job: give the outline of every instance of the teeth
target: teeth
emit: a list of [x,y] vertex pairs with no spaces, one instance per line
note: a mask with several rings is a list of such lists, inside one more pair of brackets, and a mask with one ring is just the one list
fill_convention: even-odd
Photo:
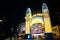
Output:
[[29,8],[28,7],[26,13],[31,13],[31,9]]

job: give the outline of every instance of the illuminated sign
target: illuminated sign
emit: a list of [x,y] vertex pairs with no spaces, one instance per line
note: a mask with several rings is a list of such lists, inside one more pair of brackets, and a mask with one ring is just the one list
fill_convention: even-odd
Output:
[[44,34],[44,30],[42,29],[42,25],[40,23],[36,23],[35,25],[34,23],[31,31],[32,34]]

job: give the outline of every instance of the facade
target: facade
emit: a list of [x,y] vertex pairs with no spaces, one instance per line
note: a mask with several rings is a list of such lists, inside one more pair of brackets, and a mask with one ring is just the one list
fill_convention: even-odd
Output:
[[[34,38],[44,38],[44,35],[46,39],[50,38],[52,40],[52,26],[51,27],[50,16],[49,16],[49,11],[47,5],[44,3],[42,4],[42,13],[37,13],[32,15],[31,9],[29,8],[27,9],[27,11],[26,11],[26,16],[25,16],[25,37],[26,37],[26,39],[29,39],[30,38],[31,39],[31,37],[33,38],[34,37]],[[32,35],[32,36],[31,36]],[[50,36],[51,35],[51,36]]]
[[[37,13],[32,15],[31,9],[29,8],[27,9],[27,11],[26,11],[26,16],[25,16],[25,25],[26,25],[26,30],[25,30],[26,37],[29,38],[30,35],[36,36],[38,38],[38,36],[41,36],[41,35],[43,36],[44,35],[47,36],[46,38],[48,38],[48,37],[52,39],[52,26],[51,27],[50,16],[49,16],[49,11],[47,5],[45,3],[42,4],[42,13]],[[37,26],[37,25],[39,25]],[[49,35],[49,36],[48,36]],[[50,36],[51,35],[51,36]]]
[[[60,37],[60,31],[59,31],[60,30],[60,26],[58,25],[52,27],[52,30],[53,32],[52,33],[53,33],[53,36],[54,38],[59,38]],[[21,23],[19,26],[19,27],[21,27],[21,28],[18,28],[20,30],[18,34],[18,36],[20,36],[21,37],[22,35],[25,35],[25,29],[27,28],[25,27],[25,23]],[[44,34],[44,32],[45,30],[42,31],[40,29],[41,33],[43,32],[43,34]],[[41,34],[39,33],[41,37],[45,38],[43,36],[45,35],[43,35],[41,36]],[[44,30],[44,24],[43,25],[41,25]],[[37,35],[38,33],[37,32],[35,33]],[[32,34],[34,34],[34,32],[33,33],[31,32]],[[36,25],[39,25],[39,24],[36,24]],[[35,26],[33,28],[34,29]],[[21,29],[21,30],[20,29]],[[18,30],[17,31],[18,31]],[[35,36],[35,35],[34,36]]]

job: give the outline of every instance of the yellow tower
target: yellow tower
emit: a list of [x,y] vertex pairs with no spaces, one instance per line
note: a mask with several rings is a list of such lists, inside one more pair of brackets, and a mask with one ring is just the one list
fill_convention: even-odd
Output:
[[29,7],[26,12],[25,22],[26,28],[25,32],[26,34],[30,34],[30,22],[32,17],[31,13],[31,9]]
[[[26,16],[25,16],[25,25],[26,25],[26,29],[25,32],[27,35],[26,36],[27,39],[31,38],[31,33],[30,30],[31,30],[32,26],[34,23],[41,23],[41,24],[44,24],[44,28],[45,28],[45,38],[46,38],[46,40],[48,40],[50,38],[52,40],[53,37],[52,37],[52,28],[51,28],[51,21],[50,21],[49,11],[47,5],[44,2],[42,6],[42,14],[36,14],[32,16],[32,14],[31,14],[31,9],[29,8],[27,9],[27,11],[26,11]],[[37,18],[33,19],[34,17],[37,17]],[[43,19],[42,18],[40,18],[42,15]],[[38,16],[38,17],[37,16]],[[40,16],[40,17],[39,16]],[[44,19],[44,20],[43,20]]]
[[50,19],[49,12],[47,5],[44,3],[43,2],[42,8],[42,12],[44,16],[44,20],[45,28],[45,33],[52,33],[51,23]]
[[44,14],[44,18],[45,30],[45,40],[53,40],[52,32],[52,28],[50,19],[49,12],[47,5],[44,3],[42,5],[42,13]]

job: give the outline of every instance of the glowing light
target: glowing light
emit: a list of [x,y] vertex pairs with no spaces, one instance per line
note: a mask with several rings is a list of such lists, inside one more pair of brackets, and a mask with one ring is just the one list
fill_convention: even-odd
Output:
[[40,25],[39,27],[41,27]]
[[44,18],[39,18],[37,17],[33,19],[31,24],[40,23],[44,24],[43,19]]
[[29,34],[28,37],[29,38],[30,38]]
[[0,20],[1,23],[3,20]]
[[33,17],[37,16],[35,15],[37,14],[33,15]]
[[25,28],[22,29],[25,30]]
[[34,14],[33,17],[38,16],[43,16],[43,14]]
[[37,14],[37,16],[43,16],[43,14]]
[[52,30],[50,20],[49,18],[44,18],[45,24],[45,32],[48,33],[52,33]]
[[25,20],[26,18],[26,28],[25,32],[26,34],[30,34],[30,21],[32,17],[31,16],[31,9],[29,8],[27,8],[26,15]]

